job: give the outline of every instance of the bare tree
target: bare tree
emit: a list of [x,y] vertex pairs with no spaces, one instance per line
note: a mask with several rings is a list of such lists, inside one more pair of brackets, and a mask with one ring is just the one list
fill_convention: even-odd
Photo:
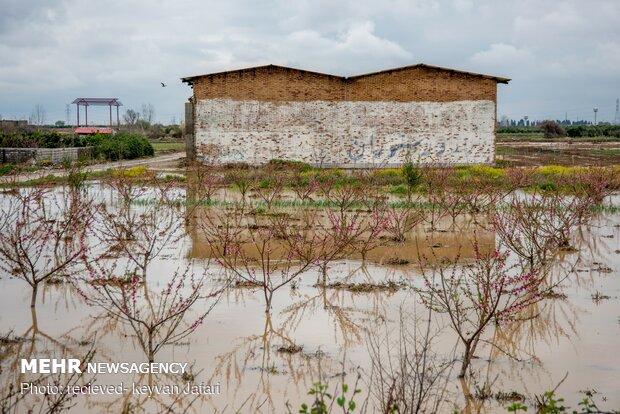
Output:
[[[148,289],[144,279],[135,275],[125,280],[121,280],[113,274],[114,266],[108,267],[104,261],[99,261],[90,267],[90,278],[85,280],[85,286],[77,289],[88,304],[99,306],[107,311],[109,315],[119,318],[128,324],[135,334],[138,342],[150,362],[154,361],[155,355],[163,346],[177,342],[187,336],[198,327],[217,302],[223,289],[217,289],[205,295],[203,293],[204,277],[196,278],[187,265],[184,271],[176,271],[160,292],[155,292]],[[201,310],[191,323],[184,322],[185,315],[196,302],[203,298],[214,299],[210,306]]]
[[423,167],[422,171],[426,185],[428,202],[426,208],[426,220],[430,227],[429,231],[436,231],[438,222],[449,213],[446,207],[447,202],[446,198],[450,192],[449,189],[449,183],[453,170],[449,168],[443,168],[436,165],[428,164]]
[[502,245],[514,253],[532,269],[536,268],[547,261],[549,254],[560,248],[565,249],[570,248],[570,233],[573,226],[579,225],[586,217],[586,213],[590,206],[591,199],[587,197],[569,199],[560,194],[544,195],[538,193],[531,196],[524,196],[514,195],[507,208],[497,210],[492,219],[493,224]]
[[86,242],[87,232],[92,220],[92,203],[81,198],[65,199],[41,188],[18,193],[16,202],[8,206],[13,210],[7,214],[11,221],[0,235],[0,269],[28,283],[32,287],[31,307],[35,307],[39,284],[55,276],[68,276],[78,260],[86,254],[87,249]]
[[127,109],[124,115],[123,116],[123,120],[125,124],[129,126],[133,126],[137,124],[140,120],[141,116],[139,112],[132,109]]
[[153,105],[149,103],[147,104],[142,104],[142,109],[141,116],[142,120],[148,123],[149,125],[152,124],[155,119],[155,109]]
[[[145,193],[148,189],[142,189],[137,193],[135,188],[130,179],[119,178],[111,181],[112,185],[121,195],[121,201],[120,206],[102,206],[99,210],[99,218],[97,228],[97,236],[105,247],[102,257],[123,255],[139,270],[142,277],[146,279],[148,267],[161,253],[164,249],[179,240],[182,236],[181,228],[183,223],[182,212],[176,200],[173,200],[171,184],[157,187],[157,197],[152,200],[144,200],[142,206],[134,204],[138,201],[134,196],[140,192]],[[123,176],[122,170],[118,175]]]
[[452,328],[456,333],[464,347],[463,356],[459,377],[463,378],[466,373],[484,331],[493,322],[515,321],[523,309],[541,299],[540,286],[544,279],[539,268],[524,272],[519,266],[507,266],[508,253],[502,253],[496,250],[486,253],[480,251],[478,244],[474,241],[475,261],[467,266],[459,262],[459,257],[453,264],[437,261],[430,263],[431,273],[423,266],[421,267],[425,281],[425,289],[420,290],[422,301],[425,305],[434,311],[447,314]]
[[409,202],[407,205],[400,209],[389,205],[386,209],[386,222],[385,229],[392,237],[394,241],[401,242],[406,241],[407,235],[412,229],[425,220],[425,214],[423,209],[414,209]]
[[367,344],[371,361],[371,370],[368,382],[368,387],[378,410],[383,413],[398,413],[407,414],[445,411],[445,397],[450,373],[454,364],[454,355],[442,357],[433,350],[441,330],[432,327],[431,309],[426,315],[409,314],[401,308],[398,331],[396,335],[388,329],[388,324],[384,319],[377,328],[368,330]]
[[40,126],[44,125],[46,118],[46,112],[42,104],[37,104],[33,109],[29,118],[29,123],[32,125]]

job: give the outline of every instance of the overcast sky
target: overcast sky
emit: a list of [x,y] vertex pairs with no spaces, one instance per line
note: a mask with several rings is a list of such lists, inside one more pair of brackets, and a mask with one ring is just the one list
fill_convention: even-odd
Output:
[[[498,116],[564,119],[593,119],[593,107],[599,107],[598,121],[613,121],[616,98],[620,97],[620,0],[353,0],[230,0],[217,2],[206,0],[121,0],[99,1],[80,0],[0,0],[0,114],[3,119],[28,118],[37,103],[45,108],[48,123],[66,119],[65,106],[77,97],[119,97],[125,107],[140,110],[143,103],[155,106],[156,119],[166,124],[180,119],[191,88],[180,81],[180,77],[271,63],[342,75],[350,75],[418,63],[436,65],[512,78],[510,85],[499,85]],[[107,108],[93,109],[88,117],[106,120]],[[71,109],[71,122],[75,122],[75,105]]]

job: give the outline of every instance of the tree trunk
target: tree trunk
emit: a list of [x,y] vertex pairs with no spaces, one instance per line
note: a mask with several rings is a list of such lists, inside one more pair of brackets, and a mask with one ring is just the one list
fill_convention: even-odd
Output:
[[33,285],[32,290],[31,302],[30,306],[31,308],[35,308],[37,295],[38,287],[38,283]]
[[270,313],[271,305],[271,303],[273,292],[268,290],[266,286],[263,287],[264,291],[265,303],[266,307],[265,309],[265,313],[268,314]]
[[149,335],[148,342],[148,355],[149,363],[153,363],[154,361],[153,342],[153,334],[154,333],[150,332],[147,334]]
[[464,378],[466,374],[467,368],[469,367],[471,360],[471,352],[472,354],[471,342],[467,342],[466,344],[465,342],[465,348],[462,365],[461,368],[458,378]]

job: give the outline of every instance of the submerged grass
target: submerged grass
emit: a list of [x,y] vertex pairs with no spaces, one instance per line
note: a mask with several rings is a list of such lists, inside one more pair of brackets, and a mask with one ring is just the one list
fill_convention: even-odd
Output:
[[[148,199],[142,199],[132,200],[132,204],[138,206],[145,206],[167,204],[176,207],[184,206],[189,207],[216,207],[233,208],[239,205],[239,202],[218,199],[200,200],[189,200],[179,199],[164,201],[152,198]],[[292,200],[276,200],[271,203],[271,208],[303,208],[326,209],[336,209],[340,207],[336,203],[325,200],[312,200],[308,201]],[[399,209],[411,208],[415,210],[428,210],[440,208],[444,208],[445,206],[424,201],[408,202],[404,200],[385,203],[387,207]],[[612,204],[599,204],[594,206],[590,207],[590,211],[596,214],[620,212],[620,205]],[[256,214],[270,214],[267,203],[260,200],[255,200],[245,206],[250,207]],[[347,211],[356,210],[371,212],[372,202],[358,202],[352,204]],[[502,203],[495,206],[495,210],[504,210],[509,207],[509,203]]]

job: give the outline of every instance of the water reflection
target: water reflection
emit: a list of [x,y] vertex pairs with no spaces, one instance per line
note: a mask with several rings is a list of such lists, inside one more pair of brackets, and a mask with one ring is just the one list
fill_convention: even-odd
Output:
[[[493,248],[499,244],[484,215],[460,216],[451,231],[429,232],[425,225],[414,227],[403,244],[389,240],[369,253],[365,262],[355,256],[329,263],[329,282],[341,282],[342,286],[317,286],[318,270],[307,271],[295,285],[281,289],[270,314],[263,313],[261,292],[251,288],[229,287],[222,292],[221,299],[199,326],[185,337],[166,337],[165,333],[149,336],[148,332],[132,326],[131,318],[149,323],[157,322],[164,291],[176,269],[191,265],[191,273],[205,276],[199,297],[181,317],[173,333],[181,332],[193,325],[215,300],[203,297],[221,289],[231,276],[207,259],[214,255],[198,230],[201,215],[212,214],[212,208],[198,207],[181,230],[181,237],[168,245],[147,268],[145,280],[133,285],[100,285],[101,301],[108,295],[106,306],[87,306],[78,292],[95,295],[85,277],[74,284],[44,284],[37,313],[28,314],[27,289],[4,274],[0,283],[0,333],[12,332],[16,342],[1,347],[0,378],[3,396],[19,379],[17,361],[24,357],[82,357],[93,347],[98,361],[186,361],[195,365],[190,377],[139,375],[98,377],[101,383],[134,382],[138,385],[172,384],[182,386],[188,382],[222,382],[222,395],[208,397],[123,395],[121,399],[79,396],[75,412],[165,412],[169,410],[195,412],[282,412],[288,399],[294,408],[307,399],[307,392],[318,379],[330,384],[353,381],[359,371],[368,380],[362,386],[370,412],[384,404],[399,370],[409,380],[419,378],[401,365],[408,360],[413,371],[441,373],[429,388],[410,381],[409,395],[428,389],[428,409],[449,410],[455,407],[470,412],[501,412],[506,404],[495,399],[497,392],[516,392],[528,397],[552,388],[569,371],[560,393],[567,398],[567,405],[575,406],[578,391],[587,385],[608,396],[610,406],[620,406],[620,398],[611,392],[620,372],[620,362],[615,348],[619,338],[617,329],[620,261],[620,221],[617,214],[600,214],[590,225],[575,227],[570,244],[577,251],[561,251],[549,258],[546,281],[557,295],[525,309],[520,321],[494,326],[484,337],[473,361],[474,375],[458,382],[453,371],[455,335],[443,328],[448,322],[441,314],[428,318],[409,286],[421,286],[418,247],[426,257],[473,257],[471,242],[474,230],[481,243]],[[89,192],[108,204],[109,211],[118,207],[118,198],[112,191],[89,187]],[[117,278],[136,269],[122,253],[116,263],[116,272],[104,272]],[[433,342],[429,352],[420,343],[430,318]],[[390,281],[398,288],[350,291],[364,284],[375,287]],[[590,296],[599,291],[611,297],[595,305]],[[31,407],[43,401],[29,396],[22,407]],[[451,216],[436,227],[447,230],[453,225]],[[128,304],[129,313],[116,310],[114,304]],[[377,376],[379,368],[389,368],[388,356],[394,369]],[[188,211],[177,205],[177,213],[188,218]],[[409,360],[404,359],[403,345],[409,345]],[[294,224],[302,226],[309,218],[300,217]],[[183,289],[185,299],[192,289],[187,283]],[[147,204],[132,206],[138,211],[149,208]],[[86,384],[91,378],[80,378],[78,384]],[[135,306],[126,301],[135,294]],[[405,340],[401,328],[409,331]],[[413,407],[420,400],[409,399]],[[377,366],[377,356],[384,360]]]

